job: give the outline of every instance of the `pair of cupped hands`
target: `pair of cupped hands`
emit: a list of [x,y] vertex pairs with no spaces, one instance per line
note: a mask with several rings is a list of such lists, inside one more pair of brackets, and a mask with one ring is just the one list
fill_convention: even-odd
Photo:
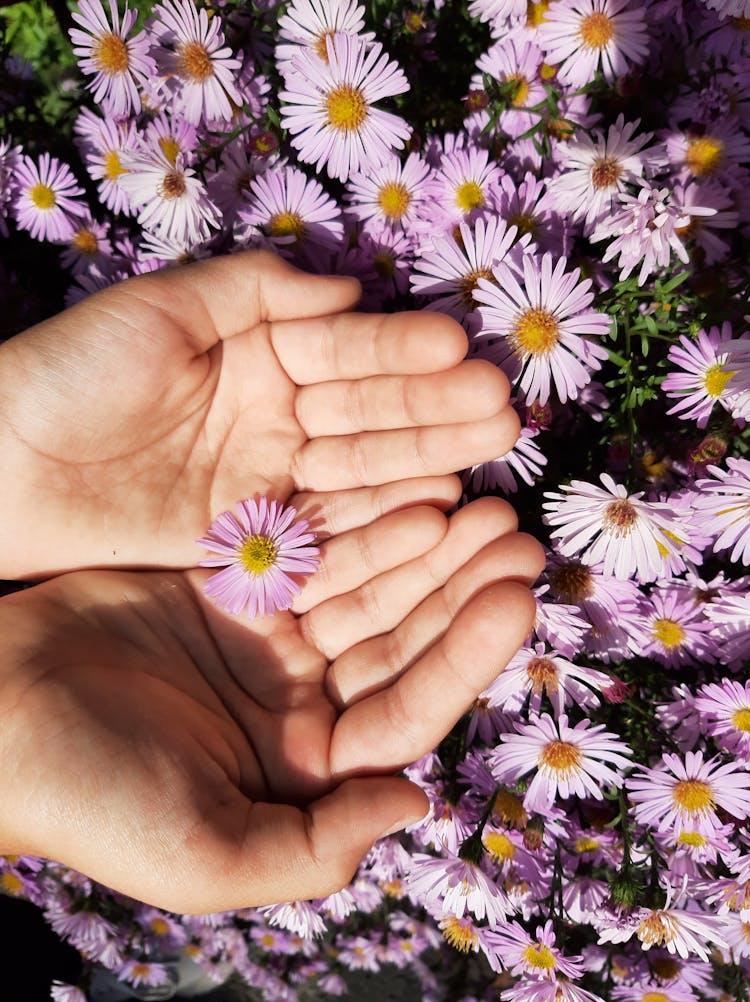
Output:
[[[496,458],[512,447],[519,429],[505,378],[490,363],[465,359],[468,344],[460,325],[437,313],[358,314],[355,279],[306,275],[266,252],[249,252],[126,280],[0,346],[0,452],[4,480],[0,505],[0,577],[43,581],[0,600],[0,852],[50,857],[137,899],[177,912],[208,912],[326,895],[344,886],[375,839],[416,822],[429,808],[424,792],[395,773],[437,744],[518,649],[534,622],[532,583],[544,564],[540,545],[518,531],[513,509],[500,499],[483,498],[446,517],[461,493],[453,471]],[[322,559],[290,611],[254,620],[228,615],[203,597],[198,539],[218,513],[259,494],[293,504],[317,532]]]

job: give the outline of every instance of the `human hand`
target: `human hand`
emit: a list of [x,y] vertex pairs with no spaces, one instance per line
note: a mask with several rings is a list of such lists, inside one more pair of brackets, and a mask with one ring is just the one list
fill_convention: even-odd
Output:
[[497,457],[512,447],[519,429],[504,376],[486,361],[464,361],[467,337],[451,318],[429,312],[385,316],[347,313],[357,302],[360,288],[354,278],[309,276],[267,252],[248,252],[138,277],[109,288],[0,346],[0,451],[3,456],[4,486],[0,503],[0,578],[42,577],[77,568],[113,566],[183,568],[196,565],[195,539],[203,535],[213,517],[242,499],[263,493],[304,508],[312,491],[319,509],[338,512],[341,524],[422,501],[447,508],[457,500],[459,488],[452,472]]
[[320,571],[309,580],[293,611],[251,621],[230,617],[203,598],[204,570],[143,572],[87,571],[66,575],[0,600],[0,711],[4,725],[0,733],[0,851],[30,853],[58,860],[123,893],[176,912],[207,912],[325,895],[344,885],[373,840],[422,816],[428,806],[421,790],[392,773],[435,746],[526,638],[535,612],[528,585],[544,566],[541,547],[517,531],[512,508],[498,499],[486,498],[460,509],[448,522],[433,508],[394,513],[322,543]]

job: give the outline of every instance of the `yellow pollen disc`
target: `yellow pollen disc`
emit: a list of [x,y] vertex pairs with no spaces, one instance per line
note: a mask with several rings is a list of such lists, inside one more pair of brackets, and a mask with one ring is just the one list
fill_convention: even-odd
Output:
[[597,189],[601,189],[610,188],[615,186],[620,175],[621,169],[621,164],[615,158],[609,157],[604,157],[596,160],[592,165],[590,173],[593,186]]
[[149,975],[151,969],[149,964],[135,964],[132,969],[131,974],[135,977],[143,978]]
[[260,937],[260,941],[262,945],[270,948],[274,946],[275,942],[274,937],[270,934],[266,933]]
[[510,335],[510,339],[517,352],[533,355],[548,353],[557,343],[559,338],[559,324],[553,314],[543,308],[531,308],[523,312],[518,319],[515,327]]
[[531,660],[527,666],[527,674],[532,683],[533,692],[540,696],[544,688],[549,693],[558,690],[558,672],[555,664],[550,658],[539,657]]
[[641,1002],[670,1002],[670,999],[668,995],[662,992],[658,992],[648,991],[642,997]]
[[540,756],[540,764],[544,765],[556,772],[567,773],[579,765],[582,756],[579,750],[575,745],[559,740],[555,740],[546,745]]
[[361,90],[347,85],[342,85],[329,92],[326,98],[327,122],[332,128],[346,132],[355,131],[361,127],[367,117],[368,106]]
[[176,159],[181,150],[180,146],[175,139],[170,136],[165,136],[158,139],[158,144],[168,161],[173,165],[176,163]]
[[663,981],[670,981],[675,979],[681,971],[681,964],[672,958],[668,957],[656,957],[649,960],[651,971],[656,978]]
[[184,951],[186,955],[192,957],[196,957],[200,956],[201,952],[200,947],[196,944],[188,944],[184,947]]
[[686,165],[693,174],[697,176],[710,175],[720,168],[724,159],[724,143],[720,138],[704,136],[700,138],[689,141],[685,159]]
[[278,548],[272,539],[261,534],[256,534],[246,538],[239,551],[240,563],[249,573],[257,575],[263,574],[275,563],[278,552]]
[[727,371],[719,364],[717,363],[707,369],[703,377],[703,383],[706,391],[709,396],[715,398],[721,397],[728,383],[736,373],[735,371]]
[[72,243],[75,248],[84,255],[92,257],[95,256],[98,250],[98,241],[96,236],[91,230],[83,229],[76,233],[72,239]]
[[118,154],[116,151],[111,150],[106,153],[104,158],[105,170],[105,177],[109,180],[114,180],[120,175],[126,172],[126,169],[123,167]]
[[192,81],[203,82],[214,74],[214,70],[210,55],[204,46],[195,41],[180,44],[177,51],[178,58],[177,62],[179,75]]
[[477,208],[482,207],[485,203],[485,198],[481,187],[476,181],[465,181],[456,188],[455,193],[455,201],[457,205],[463,212],[467,213]]
[[575,848],[578,853],[584,853],[593,851],[599,848],[600,843],[597,839],[585,836],[580,836],[575,841]]
[[539,27],[545,19],[550,6],[550,0],[530,0],[527,4],[527,15],[526,26],[533,28]]
[[493,282],[494,276],[489,268],[475,270],[470,272],[459,281],[458,285],[462,302],[468,311],[475,308],[477,304],[474,298],[473,294],[478,286],[478,279],[481,277]]
[[732,724],[739,730],[750,733],[750,707],[744,707],[735,711],[732,715]]
[[535,217],[529,214],[519,212],[508,218],[508,226],[516,225],[520,236],[529,233],[533,235],[536,231],[538,227],[538,222]]
[[746,942],[750,943],[750,922],[742,922],[741,925],[741,933],[742,937]]
[[174,170],[166,173],[162,181],[159,186],[158,192],[163,199],[168,200],[182,196],[187,189],[184,173]]
[[708,844],[708,838],[705,836],[697,832],[680,832],[677,839],[677,844],[687,845],[698,848],[701,848]]
[[327,41],[328,37],[332,37],[334,33],[331,29],[320,34],[313,47],[316,54],[327,64],[329,63],[327,47]]
[[691,814],[701,813],[707,809],[713,809],[715,802],[712,790],[708,784],[698,780],[685,780],[677,783],[672,791],[672,797],[676,805]]
[[516,854],[516,849],[512,841],[505,834],[498,832],[491,832],[483,835],[482,841],[484,846],[493,858],[498,862],[506,862],[512,860]]
[[673,620],[665,618],[660,618],[655,621],[652,627],[652,635],[666,650],[673,650],[681,646],[685,639],[686,634],[683,628],[680,624]]
[[52,188],[46,185],[40,183],[32,187],[29,192],[29,196],[36,207],[43,210],[48,210],[52,208],[56,205],[56,197]]
[[583,45],[589,48],[603,48],[612,40],[614,33],[612,24],[608,16],[602,12],[593,12],[582,19],[579,30]]
[[293,236],[297,240],[301,240],[305,233],[305,226],[304,222],[299,214],[292,212],[283,212],[272,216],[267,225],[267,229],[272,236],[281,237]]
[[411,199],[409,192],[403,184],[395,182],[391,182],[383,186],[380,190],[378,197],[379,204],[386,218],[396,220],[401,219],[408,209]]
[[653,477],[663,476],[670,468],[670,462],[668,457],[660,457],[656,452],[648,451],[643,456],[641,462],[641,466],[646,475]]
[[498,818],[505,824],[509,826],[514,825],[520,828],[524,827],[528,820],[528,815],[523,806],[521,798],[509,791],[505,790],[501,790],[496,797],[494,807],[494,816]]
[[376,272],[381,279],[387,279],[392,277],[395,272],[395,261],[393,255],[384,251],[375,255],[373,262],[374,267]]
[[625,499],[620,499],[610,503],[605,507],[603,521],[606,532],[619,538],[630,534],[638,519],[638,513],[634,506]]
[[542,63],[539,71],[541,79],[546,81],[553,79],[557,72],[557,66],[546,63]]
[[537,969],[548,970],[555,968],[556,964],[555,958],[550,949],[545,944],[536,943],[528,946],[523,952],[523,957],[529,967]]
[[15,874],[10,872],[4,872],[0,878],[0,886],[4,892],[15,896],[22,892],[23,886],[21,879]]
[[593,587],[591,573],[584,565],[571,563],[562,565],[553,569],[549,574],[550,583],[557,596],[564,602],[570,604],[578,604],[593,593]]
[[674,933],[666,924],[658,913],[654,913],[641,921],[636,930],[636,934],[641,941],[649,946],[658,945],[667,942],[671,942],[674,937]]
[[478,942],[478,938],[477,934],[471,925],[463,925],[460,920],[454,917],[449,917],[444,919],[439,923],[443,936],[449,944],[460,952],[467,953],[475,949]]
[[129,58],[126,44],[121,38],[111,32],[100,37],[93,47],[92,53],[96,68],[107,76],[112,76],[124,73],[129,67]]
[[512,82],[516,84],[516,90],[511,102],[512,106],[517,108],[525,105],[529,95],[530,85],[526,77],[519,73],[510,75],[506,78],[506,82]]
[[403,885],[401,880],[395,877],[393,880],[387,881],[381,884],[381,888],[388,897],[395,899],[397,899],[403,896]]
[[150,927],[153,933],[158,936],[165,936],[169,934],[170,928],[169,923],[161,917],[156,917],[151,920]]

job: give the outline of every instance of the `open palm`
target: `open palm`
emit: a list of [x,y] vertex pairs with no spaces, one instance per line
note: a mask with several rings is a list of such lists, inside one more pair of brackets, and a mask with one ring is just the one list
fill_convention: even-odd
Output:
[[539,544],[517,532],[513,510],[498,499],[483,499],[459,511],[449,522],[436,510],[420,508],[384,516],[368,527],[333,537],[322,547],[321,568],[300,596],[301,608],[252,622],[227,615],[204,600],[202,570],[134,572],[99,570],[64,575],[0,602],[0,630],[10,638],[0,682],[4,726],[2,851],[24,851],[57,859],[122,892],[174,911],[210,911],[324,895],[344,885],[374,839],[421,817],[427,806],[422,791],[392,773],[434,746],[513,654],[530,628],[535,605],[526,585],[542,568]]
[[[204,533],[212,517],[241,499],[264,493],[285,501],[291,498],[310,515],[339,513],[338,529],[365,523],[381,511],[424,500],[447,506],[456,499],[456,485],[447,475],[470,464],[493,459],[510,449],[519,430],[504,377],[488,363],[463,360],[467,341],[458,324],[433,313],[381,316],[350,313],[360,291],[354,279],[306,275],[266,252],[250,252],[147,275],[113,286],[0,346],[0,433],[6,485],[0,505],[0,576],[41,576],[91,566],[194,567],[200,555],[193,541]],[[31,498],[37,518],[34,532],[18,534],[18,526],[26,522]]]

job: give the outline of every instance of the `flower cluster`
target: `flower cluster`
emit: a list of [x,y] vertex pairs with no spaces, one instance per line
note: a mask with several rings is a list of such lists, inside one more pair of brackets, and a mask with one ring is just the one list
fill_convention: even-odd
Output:
[[[137,12],[110,0],[79,0],[70,37],[78,67],[69,157],[23,133],[25,118],[0,143],[0,231],[19,246],[57,254],[70,303],[131,275],[245,247],[268,247],[307,270],[355,275],[363,285],[365,310],[416,308],[448,313],[465,326],[473,354],[507,373],[523,432],[511,452],[463,472],[466,501],[484,493],[513,494],[522,523],[549,547],[533,634],[440,746],[405,771],[431,799],[430,815],[406,837],[381,839],[349,886],[326,899],[201,918],[171,915],[128,901],[59,866],[26,857],[0,861],[0,887],[40,904],[50,924],[92,965],[107,967],[133,986],[167,983],[166,957],[186,955],[217,981],[233,968],[269,1000],[293,999],[311,982],[327,995],[346,995],[349,974],[394,965],[419,979],[421,998],[529,1002],[697,1002],[746,999],[750,962],[750,457],[750,318],[750,39],[749,0],[473,0],[467,5],[425,0],[358,5],[356,0],[162,1]],[[239,611],[249,600],[236,581],[240,540],[262,535],[280,513],[254,507],[230,516],[204,540],[228,568],[213,587],[220,603]],[[254,590],[251,613],[292,598]],[[83,989],[57,984],[54,999],[80,1002]]]

